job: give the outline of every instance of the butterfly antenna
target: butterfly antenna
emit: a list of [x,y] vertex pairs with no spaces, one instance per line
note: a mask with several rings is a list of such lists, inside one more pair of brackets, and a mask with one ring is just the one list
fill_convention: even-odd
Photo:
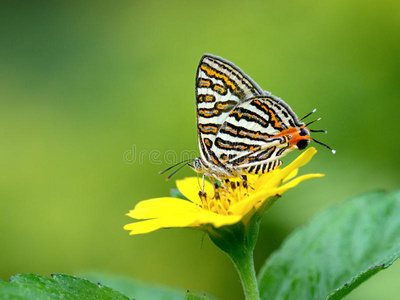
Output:
[[326,134],[328,132],[325,130],[313,130],[309,129],[310,132],[319,133],[317,132],[322,132]]
[[160,171],[158,174],[160,175],[179,165],[183,163],[190,162],[188,161],[192,161],[195,159],[188,159],[183,161],[182,161],[165,169],[165,170]]
[[166,182],[167,181],[175,174],[184,167],[190,163],[186,163],[181,166],[166,178]]
[[317,109],[316,108],[314,109],[309,113],[305,116],[299,119],[300,120],[302,120],[306,118],[315,112],[316,112]]
[[331,148],[327,145],[323,143],[318,141],[319,140],[315,140],[314,138],[311,138],[312,140],[318,144],[319,144],[331,150],[331,151],[334,155],[336,152],[337,151]]
[[311,124],[317,121],[321,120],[321,118],[319,118],[310,122],[305,125],[307,127]]

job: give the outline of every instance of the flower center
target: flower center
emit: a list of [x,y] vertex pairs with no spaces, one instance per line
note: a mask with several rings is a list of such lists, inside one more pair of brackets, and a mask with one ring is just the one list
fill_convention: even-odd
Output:
[[249,195],[248,186],[246,182],[239,178],[238,179],[234,178],[235,179],[224,179],[224,186],[218,186],[214,185],[214,195],[208,195],[200,191],[199,196],[201,200],[203,209],[211,211],[218,214],[227,215],[233,214],[229,210],[230,206],[237,203],[241,201]]

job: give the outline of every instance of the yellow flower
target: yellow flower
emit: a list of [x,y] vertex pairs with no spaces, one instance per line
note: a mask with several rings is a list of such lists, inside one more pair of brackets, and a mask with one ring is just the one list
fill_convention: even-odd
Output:
[[231,178],[223,180],[226,187],[219,187],[214,190],[212,183],[205,181],[204,194],[202,194],[202,180],[196,177],[187,178],[176,182],[178,189],[188,200],[166,197],[141,201],[126,215],[130,217],[141,221],[125,225],[124,229],[129,230],[131,235],[147,233],[161,228],[182,227],[190,227],[205,230],[211,226],[217,228],[241,222],[246,225],[259,208],[265,210],[271,206],[277,196],[294,187],[301,182],[311,178],[325,176],[321,174],[310,174],[297,177],[298,168],[308,163],[316,152],[315,148],[309,148],[288,166],[262,175],[247,175],[247,184],[237,178]]

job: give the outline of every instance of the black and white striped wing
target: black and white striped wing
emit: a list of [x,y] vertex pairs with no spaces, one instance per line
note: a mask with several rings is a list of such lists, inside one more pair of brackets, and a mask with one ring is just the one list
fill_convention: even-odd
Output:
[[214,142],[210,150],[220,162],[227,167],[236,171],[241,174],[251,173],[256,174],[268,172],[280,166],[283,163],[278,159],[285,155],[293,149],[290,143],[291,136],[290,132],[292,132],[304,124],[300,122],[295,114],[286,103],[274,96],[257,96],[237,104],[235,108],[229,113],[218,131]]
[[197,120],[198,140],[202,161],[212,162],[218,165],[219,163],[210,151],[221,126],[235,107],[240,103],[252,97],[262,95],[266,93],[249,77],[235,65],[219,57],[207,54],[202,57],[198,67],[196,79],[196,94]]

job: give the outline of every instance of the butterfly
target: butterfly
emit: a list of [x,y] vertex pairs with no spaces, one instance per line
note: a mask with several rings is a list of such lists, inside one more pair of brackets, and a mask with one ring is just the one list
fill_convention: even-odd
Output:
[[[310,137],[310,132],[320,132],[324,130],[311,130],[307,128],[307,124],[302,123],[290,107],[281,99],[264,90],[239,68],[232,63],[222,58],[206,53],[201,59],[197,70],[196,85],[197,132],[200,157],[180,162],[190,166],[193,170],[206,176],[215,178],[222,183],[221,179],[235,177],[245,178],[246,174],[260,174],[269,172],[279,167],[283,162],[279,159],[295,149],[304,150],[312,140],[328,148],[334,152],[330,147],[317,141]],[[173,166],[159,173],[170,170]],[[180,168],[167,178],[168,179],[180,169]]]

